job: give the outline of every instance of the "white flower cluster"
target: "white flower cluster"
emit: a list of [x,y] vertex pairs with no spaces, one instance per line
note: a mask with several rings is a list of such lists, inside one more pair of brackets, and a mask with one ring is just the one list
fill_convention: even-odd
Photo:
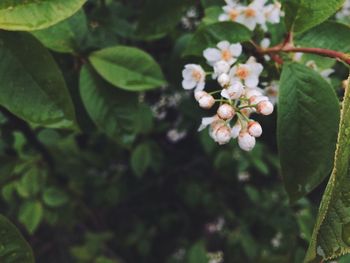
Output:
[[266,4],[267,0],[255,0],[247,6],[240,5],[237,0],[225,0],[226,4],[223,8],[224,13],[219,16],[219,21],[232,21],[243,24],[251,30],[255,29],[257,25],[260,25],[263,30],[267,31],[266,23],[276,24],[280,22],[280,17],[284,15],[281,10],[281,4],[276,1],[272,4]]
[[[220,145],[228,143],[233,138],[238,138],[238,143],[241,149],[248,151],[252,150],[256,143],[255,138],[261,136],[262,132],[261,124],[249,118],[253,112],[264,115],[268,115],[272,113],[274,107],[267,96],[264,96],[264,91],[258,87],[259,81],[259,77],[264,67],[259,63],[257,63],[254,57],[250,57],[247,62],[243,64],[237,63],[237,58],[242,54],[242,46],[239,44],[232,44],[227,41],[223,41],[218,43],[216,48],[209,48],[204,50],[203,54],[206,59],[208,64],[213,68],[212,78],[217,80],[221,88],[209,93],[203,90],[205,87],[206,73],[200,65],[192,64],[187,64],[182,72],[183,76],[183,80],[182,84],[184,89],[195,89],[195,98],[201,107],[205,109],[211,109],[216,102],[220,103],[215,116],[202,119],[202,124],[199,128],[199,132],[210,125],[210,136]],[[220,98],[214,99],[214,94],[220,94]],[[230,123],[234,123],[233,127]]]
[[336,17],[336,18],[341,20],[347,18],[349,18],[350,16],[350,0],[346,0],[342,8],[337,12]]

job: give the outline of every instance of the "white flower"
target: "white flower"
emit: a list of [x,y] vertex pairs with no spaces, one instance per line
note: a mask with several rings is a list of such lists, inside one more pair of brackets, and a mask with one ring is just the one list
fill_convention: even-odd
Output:
[[238,139],[238,143],[240,148],[245,151],[251,151],[254,147],[256,143],[255,137],[251,136],[248,132],[241,132],[239,135]]
[[265,18],[263,10],[264,5],[266,1],[264,0],[256,0],[246,7],[241,7],[239,11],[240,11],[240,13],[236,20],[239,23],[243,24],[251,30],[254,30],[257,24],[264,25],[265,23]]
[[260,124],[258,122],[254,121],[250,121],[248,124],[248,132],[251,136],[256,137],[260,137],[262,133],[262,128]]
[[259,82],[259,76],[263,70],[263,66],[259,63],[258,64],[252,56],[247,62],[246,64],[240,64],[233,67],[230,71],[230,75],[233,80],[238,81],[244,81],[245,86],[249,88],[256,88]]
[[329,80],[329,75],[333,74],[335,71],[334,69],[324,69],[326,70],[322,70],[320,73],[321,76],[327,80]]
[[269,101],[265,100],[263,101],[261,101],[257,106],[257,112],[262,114],[265,115],[269,115],[273,112],[274,108],[273,104]]
[[238,120],[235,125],[232,127],[231,132],[231,137],[235,139],[236,138],[238,137],[241,131],[242,127],[240,122]]
[[185,131],[179,131],[176,129],[172,129],[167,132],[167,137],[171,142],[175,143],[183,139],[187,134],[187,132]]
[[301,61],[303,55],[304,54],[300,52],[296,52],[295,54],[294,52],[292,59],[293,61],[297,61],[297,62]]
[[257,88],[250,88],[245,90],[244,96],[249,99],[254,96],[262,96],[264,91],[262,89],[255,87]]
[[236,21],[240,13],[239,9],[240,5],[236,2],[238,1],[229,0],[225,0],[227,4],[222,8],[224,12],[223,14],[220,14],[219,19],[219,21]]
[[214,79],[221,75],[221,74],[225,74],[229,72],[230,68],[230,64],[225,61],[219,61],[215,63],[213,67],[214,69],[214,73],[212,75],[213,79]]
[[183,88],[188,90],[196,88],[196,90],[203,90],[205,85],[205,73],[203,69],[200,65],[192,64],[187,64],[182,72],[183,79],[182,84]]
[[195,98],[198,102],[201,108],[208,109],[209,109],[215,104],[215,100],[213,96],[204,91],[196,91],[195,94]]
[[230,84],[230,78],[228,74],[224,73],[225,74],[221,74],[218,78],[218,83],[222,86],[220,87],[225,87]]
[[229,87],[224,89],[221,91],[221,95],[223,98],[230,99],[234,100],[240,98],[244,91],[243,85],[241,82],[235,81],[236,82],[232,82]]
[[209,65],[213,65],[217,62],[222,60],[226,62],[230,65],[231,65],[237,61],[237,57],[241,56],[242,51],[242,47],[240,43],[235,44],[231,44],[227,41],[222,41],[217,44],[217,48],[208,48],[204,50],[203,55],[207,60]]
[[281,4],[278,2],[273,3],[275,4],[270,4],[264,7],[264,14],[267,22],[274,24],[280,23],[280,17],[282,16],[281,11]]
[[218,108],[217,113],[220,118],[224,120],[228,120],[233,118],[235,114],[235,110],[234,109],[231,105],[227,104],[223,104]]
[[249,100],[250,104],[255,105],[256,105],[263,101],[267,101],[270,99],[266,96],[251,96]]

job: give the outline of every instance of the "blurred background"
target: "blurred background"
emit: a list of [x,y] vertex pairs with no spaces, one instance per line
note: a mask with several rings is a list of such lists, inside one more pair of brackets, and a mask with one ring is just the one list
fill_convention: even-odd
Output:
[[[325,183],[309,196],[290,206],[280,175],[276,144],[276,115],[258,119],[265,131],[252,152],[242,152],[235,141],[220,147],[209,137],[207,130],[197,132],[201,118],[210,115],[198,107],[191,93],[183,90],[181,86],[183,64],[199,60],[195,58],[184,58],[182,54],[193,32],[203,24],[216,20],[224,4],[224,0],[89,0],[82,10],[69,19],[76,36],[71,40],[77,51],[73,54],[59,53],[64,43],[59,43],[52,53],[64,75],[75,105],[81,132],[36,128],[32,128],[2,107],[0,117],[0,171],[1,209],[22,231],[33,248],[38,263],[181,263],[217,263],[224,262],[299,263],[303,261]],[[79,72],[90,52],[119,44],[138,47],[151,54],[160,65],[169,85],[153,91],[137,93],[114,90],[106,103],[114,104],[113,119],[107,119],[99,126],[90,119],[79,92]],[[272,42],[278,43],[285,32],[283,25],[273,28]],[[340,67],[338,76],[333,76],[332,82],[339,90],[346,73]],[[270,65],[271,72],[262,76],[262,81],[269,81],[280,73]],[[58,28],[50,27],[43,32],[54,32]],[[110,85],[100,79],[101,87]],[[35,34],[42,41],[41,32]]]

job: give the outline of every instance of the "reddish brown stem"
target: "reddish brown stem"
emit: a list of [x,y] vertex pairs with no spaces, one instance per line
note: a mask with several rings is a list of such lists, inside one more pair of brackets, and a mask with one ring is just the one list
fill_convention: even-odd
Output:
[[263,49],[258,49],[259,52],[263,54],[270,54],[282,52],[293,52],[310,53],[333,58],[343,61],[349,65],[350,65],[350,55],[340,52],[332,50],[320,48],[297,47],[294,47],[287,44],[288,45],[281,46],[283,45],[278,45],[274,47]]

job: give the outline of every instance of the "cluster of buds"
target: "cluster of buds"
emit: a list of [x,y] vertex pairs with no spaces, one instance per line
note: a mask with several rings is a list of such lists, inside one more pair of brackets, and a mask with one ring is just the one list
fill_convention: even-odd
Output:
[[255,0],[247,6],[241,5],[235,0],[225,0],[227,5],[223,6],[223,12],[219,17],[219,21],[232,21],[243,24],[251,30],[255,29],[257,25],[260,25],[263,30],[267,31],[266,23],[276,24],[280,22],[280,18],[283,14],[281,11],[281,4],[276,1],[272,4],[266,4],[267,0]]
[[[249,118],[252,113],[256,113],[264,115],[270,115],[273,111],[274,107],[268,97],[264,95],[264,91],[258,87],[259,81],[259,77],[263,69],[262,65],[256,62],[255,58],[251,56],[245,64],[236,63],[238,58],[242,52],[242,46],[238,43],[233,45],[227,41],[223,41],[218,43],[216,48],[209,48],[203,51],[203,55],[209,65],[213,68],[213,72],[211,72],[212,78],[218,82],[220,88],[211,92],[204,91],[206,78],[207,74],[200,65],[192,64],[185,65],[183,72],[183,80],[182,84],[184,89],[195,89],[194,96],[200,107],[206,109],[210,109],[217,103],[219,103],[215,116],[203,118],[199,131],[203,130],[210,125],[209,132],[211,137],[220,145],[228,143],[232,139],[238,139],[238,143],[241,149],[248,151],[253,149],[256,142],[255,138],[261,136],[262,132],[262,126],[256,121]],[[218,98],[213,97],[220,95]]]

